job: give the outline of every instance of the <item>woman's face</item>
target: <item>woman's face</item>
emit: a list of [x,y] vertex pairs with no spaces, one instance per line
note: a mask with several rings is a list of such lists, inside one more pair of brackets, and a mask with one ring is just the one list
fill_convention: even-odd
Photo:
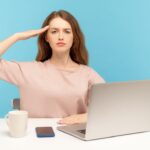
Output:
[[52,19],[49,25],[50,25],[50,28],[47,33],[46,40],[49,44],[53,51],[54,52],[69,52],[73,42],[73,35],[71,25],[66,21],[59,17]]

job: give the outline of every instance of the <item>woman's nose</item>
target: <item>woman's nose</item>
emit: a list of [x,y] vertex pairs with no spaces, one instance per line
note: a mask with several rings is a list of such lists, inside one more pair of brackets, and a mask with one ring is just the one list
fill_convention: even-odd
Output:
[[64,39],[63,34],[61,31],[58,36],[59,41],[60,40],[63,40]]

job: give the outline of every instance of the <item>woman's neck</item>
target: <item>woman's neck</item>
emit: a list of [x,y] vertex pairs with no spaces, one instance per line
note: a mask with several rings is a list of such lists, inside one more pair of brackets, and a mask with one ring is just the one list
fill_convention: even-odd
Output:
[[65,69],[74,68],[78,67],[79,65],[72,60],[69,54],[68,55],[64,55],[60,54],[58,55],[54,54],[56,55],[53,54],[50,60],[51,63],[61,69]]
[[69,55],[68,54],[64,55],[61,54],[57,55],[59,54],[55,55],[57,54],[53,55],[52,56],[50,60],[51,63],[59,67],[64,67],[65,68],[70,65],[70,64],[72,61]]

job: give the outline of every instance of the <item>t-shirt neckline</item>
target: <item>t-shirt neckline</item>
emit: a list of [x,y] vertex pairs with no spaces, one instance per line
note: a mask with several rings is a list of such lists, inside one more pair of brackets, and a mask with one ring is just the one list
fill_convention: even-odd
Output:
[[49,64],[52,66],[56,69],[62,72],[71,73],[76,73],[81,70],[82,65],[80,63],[79,66],[77,69],[73,70],[68,70],[60,68],[53,64],[48,60],[45,62]]

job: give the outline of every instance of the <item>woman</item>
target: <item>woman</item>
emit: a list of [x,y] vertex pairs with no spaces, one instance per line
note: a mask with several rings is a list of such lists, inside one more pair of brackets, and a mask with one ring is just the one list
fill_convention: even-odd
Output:
[[0,58],[0,79],[1,79],[16,85],[20,91],[20,106],[22,110],[28,111],[30,117],[63,117],[59,122],[61,124],[70,124],[82,122],[86,122],[86,112],[88,100],[88,92],[91,86],[96,83],[102,83],[104,82],[103,78],[96,73],[93,69],[87,66],[88,62],[88,54],[85,46],[84,39],[83,35],[76,19],[69,13],[63,10],[52,12],[46,19],[43,24],[41,29],[28,31],[14,34],[0,43],[0,56],[5,53],[8,48],[16,42],[20,40],[24,40],[38,35],[38,53],[35,61],[31,62],[21,62],[7,61]]

